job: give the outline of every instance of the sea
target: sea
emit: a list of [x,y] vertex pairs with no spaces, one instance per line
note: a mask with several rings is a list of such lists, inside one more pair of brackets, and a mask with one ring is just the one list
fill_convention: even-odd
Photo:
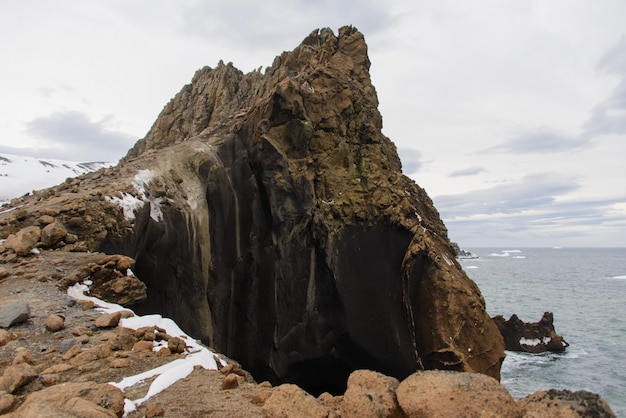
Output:
[[609,404],[616,416],[626,418],[626,248],[511,248],[463,248],[476,254],[479,258],[459,260],[468,276],[476,282],[485,299],[489,316],[502,315],[507,319],[514,313],[524,322],[538,322],[545,311],[553,311],[555,330],[571,345],[563,352],[534,355],[507,351],[501,372],[501,382],[517,400],[539,390],[550,389],[585,390],[601,395]]

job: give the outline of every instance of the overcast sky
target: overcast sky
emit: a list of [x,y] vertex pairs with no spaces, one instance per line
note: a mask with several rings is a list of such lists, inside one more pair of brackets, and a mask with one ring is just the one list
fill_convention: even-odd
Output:
[[406,173],[430,194],[450,231],[450,238],[465,247],[490,246],[626,246],[626,2],[622,0],[435,0],[317,0],[214,1],[94,0],[27,0],[0,2],[0,95],[0,152],[80,161],[119,160],[138,138],[143,137],[163,107],[202,66],[215,66],[221,58],[246,72],[270,65],[277,54],[294,48],[315,28],[353,25],[363,32],[369,47],[372,79],[378,94],[385,132],[398,146]]

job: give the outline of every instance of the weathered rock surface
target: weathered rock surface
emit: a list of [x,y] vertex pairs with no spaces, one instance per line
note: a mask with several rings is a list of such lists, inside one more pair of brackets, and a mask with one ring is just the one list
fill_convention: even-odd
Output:
[[310,418],[327,418],[330,412],[328,408],[322,405],[320,401],[310,395],[297,386],[292,384],[283,384],[274,389],[272,394],[265,402],[263,409],[263,413],[266,418],[289,418],[293,417]]
[[[244,74],[229,64],[199,70],[190,83],[167,105],[145,138],[141,139],[117,167],[85,175],[50,190],[20,200],[20,212],[6,213],[0,231],[1,236],[18,233],[45,215],[51,216],[78,240],[63,247],[65,251],[99,250],[127,255],[136,260],[134,270],[147,286],[148,298],[136,305],[140,312],[158,312],[175,319],[186,331],[240,362],[260,380],[296,382],[313,393],[343,392],[350,372],[360,368],[375,370],[401,379],[422,368],[476,371],[498,378],[504,354],[502,337],[487,313],[479,290],[458,265],[444,225],[426,192],[403,174],[394,144],[381,133],[382,124],[376,94],[370,80],[367,47],[360,31],[344,26],[336,36],[329,28],[313,32],[293,51],[280,54],[269,69]],[[87,273],[95,281],[99,271],[114,271],[104,283],[120,283],[119,288],[128,288],[124,273],[106,267]],[[3,261],[14,260],[14,252],[5,252]]]
[[3,245],[8,249],[12,249],[19,256],[26,256],[36,245],[38,243],[41,236],[41,229],[37,226],[31,226],[20,230],[15,234],[9,235]]
[[564,351],[569,345],[562,337],[556,333],[553,323],[553,312],[545,312],[539,322],[531,323],[522,322],[514,313],[507,322],[501,315],[492,317],[504,339],[506,350],[534,353],[540,353],[548,351]]
[[29,395],[23,405],[18,408],[12,416],[16,418],[23,417],[48,416],[92,418],[121,417],[124,411],[124,398],[122,392],[114,386],[106,384],[100,384],[93,382],[81,382],[79,383],[65,383],[35,392]]
[[556,390],[552,389],[547,391],[538,391],[518,401],[518,405],[523,409],[525,418],[541,418],[545,417],[560,418],[580,418],[584,417],[605,418],[613,418],[615,415],[607,403],[599,395],[584,391],[579,391],[573,392],[566,390]]
[[350,375],[347,384],[347,389],[343,396],[340,412],[342,418],[376,417],[385,418],[402,418],[404,416],[396,398],[396,393],[399,383],[397,379],[369,370],[357,370]]
[[4,306],[0,307],[0,328],[8,328],[26,321],[30,319],[30,307],[26,301],[15,301]]
[[448,371],[427,371],[415,373],[401,382],[397,390],[397,398],[402,410],[407,418],[442,418],[446,417],[499,418],[521,418],[522,414],[512,396],[493,378],[478,373],[459,373]]

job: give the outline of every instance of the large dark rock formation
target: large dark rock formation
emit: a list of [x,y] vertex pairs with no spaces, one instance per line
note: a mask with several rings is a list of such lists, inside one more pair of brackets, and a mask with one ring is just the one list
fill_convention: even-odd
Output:
[[402,379],[420,368],[476,371],[498,378],[504,354],[502,337],[487,314],[481,292],[459,267],[445,227],[426,192],[403,174],[394,144],[381,133],[382,120],[369,74],[370,64],[363,35],[353,27],[343,27],[336,36],[329,28],[312,32],[296,49],[278,56],[271,67],[244,75],[230,64],[201,69],[165,108],[145,138],[140,140],[116,168],[81,177],[72,188],[40,192],[30,207],[24,201],[20,219],[8,215],[3,228],[7,233],[34,222],[43,205],[80,240],[69,249],[90,248],[125,254],[136,259],[135,272],[148,286],[148,299],[140,306],[142,311],[157,311],[174,318],[188,332],[240,362],[258,378],[295,382],[312,391],[342,390],[350,371],[360,368],[373,369]]
[[505,349],[510,351],[527,352],[536,354],[548,351],[564,351],[569,345],[562,337],[556,333],[553,323],[553,312],[545,312],[539,322],[529,323],[522,321],[517,315],[513,314],[507,322],[502,315],[496,315],[493,319],[504,339],[505,345]]

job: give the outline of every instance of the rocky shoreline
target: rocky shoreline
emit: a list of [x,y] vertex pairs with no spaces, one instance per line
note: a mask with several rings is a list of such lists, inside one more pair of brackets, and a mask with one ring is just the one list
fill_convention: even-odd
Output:
[[[124,398],[137,399],[145,396],[155,378],[150,378],[123,391],[109,384],[188,356],[181,344],[157,329],[133,330],[117,325],[122,314],[112,315],[99,313],[92,303],[72,299],[63,289],[71,277],[112,257],[99,253],[78,253],[44,250],[37,255],[33,254],[2,264],[0,287],[1,309],[17,301],[28,303],[31,317],[0,332],[0,413],[13,417],[42,416],[69,416],[88,417],[123,416]],[[482,374],[445,371],[418,372],[401,381],[373,371],[359,370],[351,373],[345,394],[336,397],[326,393],[314,398],[295,385],[285,384],[274,387],[268,382],[258,383],[234,361],[219,355],[225,365],[218,370],[209,370],[197,365],[190,374],[149,399],[126,417],[183,416],[350,417],[496,416],[500,417],[595,416],[613,416],[608,405],[598,396],[587,392],[541,391],[516,402],[496,380]],[[170,344],[155,351],[158,339],[170,340]],[[60,326],[49,319],[62,317]]]

